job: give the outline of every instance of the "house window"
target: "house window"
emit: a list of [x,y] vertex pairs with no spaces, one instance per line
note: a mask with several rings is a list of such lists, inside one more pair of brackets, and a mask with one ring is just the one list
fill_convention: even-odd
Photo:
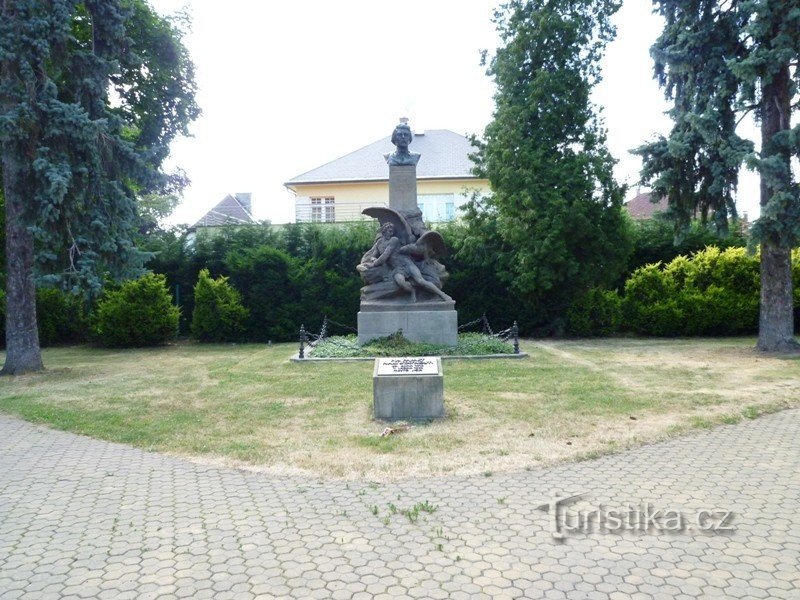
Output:
[[418,206],[423,216],[423,220],[428,223],[434,223],[451,221],[455,220],[456,212],[455,194],[449,194],[420,194],[418,197]]
[[333,197],[311,197],[311,222],[335,222],[335,202]]

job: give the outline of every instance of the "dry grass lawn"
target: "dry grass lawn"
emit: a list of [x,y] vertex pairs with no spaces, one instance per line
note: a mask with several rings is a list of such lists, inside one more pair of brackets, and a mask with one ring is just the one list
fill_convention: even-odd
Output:
[[289,363],[294,345],[181,345],[145,350],[117,351],[86,348],[50,348],[43,353],[47,372],[0,380],[0,411],[48,426],[197,460],[272,472],[383,480],[413,476],[501,472],[590,457],[663,438],[694,428],[734,422],[783,408],[800,406],[800,358],[765,357],[753,349],[753,338],[705,340],[638,340],[526,341],[522,348],[532,356],[523,360],[451,361],[444,362],[447,419],[384,438],[378,437],[385,424],[371,420],[372,366],[371,362]]

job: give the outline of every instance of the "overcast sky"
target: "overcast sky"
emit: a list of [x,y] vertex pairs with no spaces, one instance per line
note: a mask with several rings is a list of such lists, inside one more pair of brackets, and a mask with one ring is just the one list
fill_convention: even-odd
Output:
[[[464,134],[481,132],[491,118],[493,86],[480,63],[480,50],[496,48],[498,40],[491,19],[495,0],[337,0],[295,0],[287,2],[151,0],[156,9],[165,14],[186,6],[193,18],[192,32],[186,41],[197,69],[198,101],[204,113],[192,128],[194,137],[174,142],[171,162],[185,169],[193,182],[172,220],[176,223],[193,223],[229,192],[252,192],[255,217],[279,223],[293,220],[293,200],[283,183],[295,176],[390,134],[399,116],[408,116],[414,130],[447,129]],[[647,50],[660,31],[660,19],[650,13],[650,3],[643,0],[626,0],[617,16],[618,38],[609,46],[604,64],[604,78],[593,99],[603,108],[611,153],[618,159],[617,178],[632,185],[629,197],[635,193],[640,161],[627,152],[658,132],[668,133],[670,122],[663,114],[668,106],[652,78],[652,64]],[[756,188],[751,177],[742,186],[740,211],[757,214]]]

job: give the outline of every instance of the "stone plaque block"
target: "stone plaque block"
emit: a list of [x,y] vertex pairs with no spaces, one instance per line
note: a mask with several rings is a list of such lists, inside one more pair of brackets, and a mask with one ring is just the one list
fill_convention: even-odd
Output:
[[396,166],[390,166],[389,191],[390,207],[396,210],[405,211],[412,211],[417,209],[417,191],[416,166],[412,165],[398,165]]
[[379,358],[375,360],[373,379],[373,406],[375,418],[385,420],[414,420],[440,418],[445,417],[443,375],[440,357],[403,357],[399,358]]

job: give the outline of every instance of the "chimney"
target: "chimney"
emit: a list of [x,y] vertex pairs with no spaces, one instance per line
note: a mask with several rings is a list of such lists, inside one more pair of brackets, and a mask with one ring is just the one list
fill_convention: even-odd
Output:
[[236,193],[235,196],[236,200],[243,206],[248,213],[252,215],[252,204],[251,199],[252,193]]

